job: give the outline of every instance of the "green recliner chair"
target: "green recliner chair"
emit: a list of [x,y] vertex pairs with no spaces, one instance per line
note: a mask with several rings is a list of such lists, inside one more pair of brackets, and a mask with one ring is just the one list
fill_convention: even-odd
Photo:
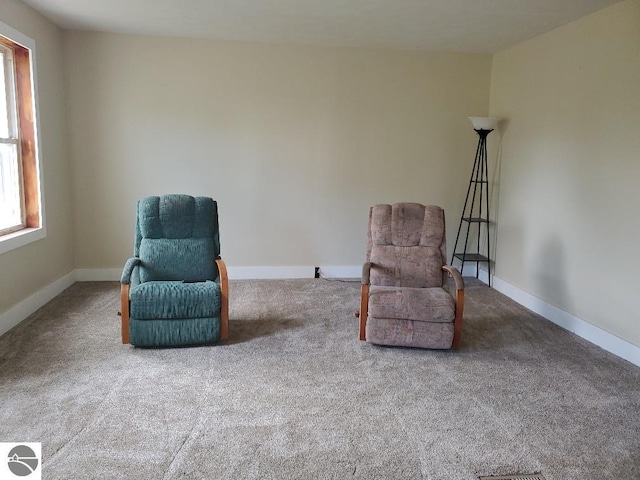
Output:
[[122,342],[142,347],[182,346],[214,343],[228,337],[228,281],[226,267],[220,256],[217,203],[212,198],[183,195],[167,195],[144,198],[138,202],[134,254],[126,263],[121,279]]

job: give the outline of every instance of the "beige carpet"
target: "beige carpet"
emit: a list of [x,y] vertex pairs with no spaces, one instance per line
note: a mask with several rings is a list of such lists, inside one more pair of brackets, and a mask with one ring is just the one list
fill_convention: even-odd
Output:
[[640,480],[640,369],[541,319],[490,288],[469,281],[461,350],[453,352],[376,347],[357,340],[358,283],[321,280],[231,281],[230,340],[219,346],[175,349],[138,349],[120,344],[117,283],[77,283],[0,339],[0,441],[43,442],[43,479],[344,479],[386,479],[473,480],[482,475],[542,472],[548,480]]

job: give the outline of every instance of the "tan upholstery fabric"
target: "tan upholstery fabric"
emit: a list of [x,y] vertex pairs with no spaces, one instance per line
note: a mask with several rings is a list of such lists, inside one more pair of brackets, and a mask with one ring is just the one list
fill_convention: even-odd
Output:
[[443,288],[438,287],[432,288],[404,288],[371,286],[369,300],[369,315],[380,318],[401,319],[442,323],[447,322],[452,322],[455,315],[455,307],[453,298],[449,292]]
[[400,346],[424,348],[439,349],[449,349],[452,345],[454,334],[454,327],[453,323],[435,323],[393,319],[375,318],[370,317],[366,325],[366,337],[367,341],[372,343],[391,346]]
[[366,260],[371,263],[367,323],[365,328],[367,341],[380,344],[433,348],[451,348],[454,334],[455,302],[449,291],[445,289],[447,274],[442,268],[446,261],[446,247],[444,211],[439,206],[426,206],[415,203],[399,203],[392,205],[375,205],[370,209],[368,242]]
[[378,245],[413,246],[428,246],[440,248],[445,241],[444,220],[444,211],[438,206],[425,206],[414,203],[401,203],[392,205],[377,205],[371,208],[370,223],[370,232],[373,244]]
[[373,245],[370,260],[375,267],[371,271],[370,281],[372,285],[421,288],[434,287],[443,287],[442,257],[439,248],[416,246],[387,246]]
[[416,287],[417,288],[443,286],[446,281],[446,275],[441,268],[446,262],[446,247],[444,211],[439,206],[425,206],[415,203],[401,203],[392,205],[376,205],[370,209],[369,238],[366,261],[370,261],[377,266],[371,273],[371,285]]

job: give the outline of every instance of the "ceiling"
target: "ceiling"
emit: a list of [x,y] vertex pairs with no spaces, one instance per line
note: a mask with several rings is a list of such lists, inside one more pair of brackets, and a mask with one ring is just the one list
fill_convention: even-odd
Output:
[[22,0],[63,28],[121,33],[280,43],[493,53],[567,23],[615,3],[620,0]]

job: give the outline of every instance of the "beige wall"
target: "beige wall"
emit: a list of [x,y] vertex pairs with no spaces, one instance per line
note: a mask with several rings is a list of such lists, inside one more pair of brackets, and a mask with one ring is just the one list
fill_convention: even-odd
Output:
[[618,4],[500,53],[494,55],[491,90],[491,113],[509,119],[504,132],[501,159],[496,273],[498,277],[564,310],[640,347],[640,317],[637,300],[640,284],[637,268],[640,263],[640,191],[638,186],[640,179],[640,1],[632,0]]
[[443,205],[449,217],[449,242],[455,234],[475,150],[476,137],[466,117],[488,113],[491,55],[455,54],[281,46],[78,32],[65,33],[66,60],[69,74],[71,137],[74,176],[76,268],[119,268],[131,254],[136,199],[147,195],[177,192],[212,196],[219,201],[223,256],[229,266],[358,265],[363,261],[369,205],[384,202],[413,201]]
[[47,238],[0,255],[0,314],[74,269],[73,251],[70,166],[68,158],[65,98],[62,45],[62,33],[58,28],[18,0],[1,0],[0,5],[0,20],[36,41],[36,65],[39,102],[39,122],[40,126],[47,234]]

